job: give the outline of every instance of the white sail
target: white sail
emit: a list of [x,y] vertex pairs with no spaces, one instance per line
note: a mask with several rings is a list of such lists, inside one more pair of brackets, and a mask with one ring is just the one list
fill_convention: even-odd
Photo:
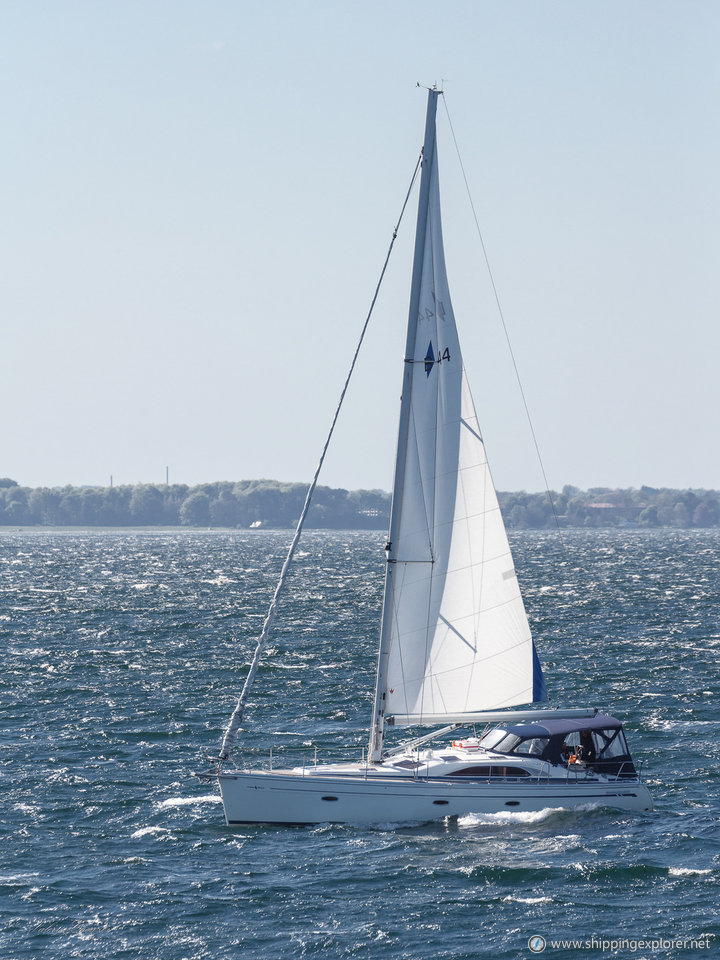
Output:
[[425,224],[418,223],[419,246],[411,301],[417,304],[408,341],[415,349],[406,359],[412,371],[405,381],[403,403],[409,407],[402,418],[397,458],[405,458],[396,474],[381,645],[377,703],[382,703],[382,714],[421,722],[430,714],[437,723],[445,717],[521,704],[544,698],[528,623],[462,359],[448,287],[443,250],[433,110],[432,137],[427,136],[423,176],[428,178]]

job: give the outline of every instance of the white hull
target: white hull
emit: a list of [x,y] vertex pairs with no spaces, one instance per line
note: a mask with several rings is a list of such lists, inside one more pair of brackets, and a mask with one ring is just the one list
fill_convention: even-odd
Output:
[[652,800],[646,787],[640,781],[565,780],[501,783],[444,781],[440,779],[402,778],[379,775],[359,776],[320,776],[291,771],[273,772],[236,772],[221,773],[219,780],[227,825],[255,823],[282,824],[355,823],[379,823],[435,820],[474,813],[536,811],[548,808],[574,808],[590,805],[639,812],[652,810]]

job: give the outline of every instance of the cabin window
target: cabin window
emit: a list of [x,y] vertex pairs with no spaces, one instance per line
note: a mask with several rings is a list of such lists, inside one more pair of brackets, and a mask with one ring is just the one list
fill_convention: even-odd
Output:
[[471,766],[453,772],[450,776],[456,776],[480,778],[501,777],[526,777],[530,775],[527,771],[515,766]]

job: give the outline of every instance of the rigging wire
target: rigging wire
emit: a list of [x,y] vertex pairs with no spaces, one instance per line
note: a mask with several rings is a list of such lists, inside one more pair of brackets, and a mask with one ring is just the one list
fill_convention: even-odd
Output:
[[490,281],[493,293],[512,363],[540,468],[557,530],[560,532],[560,526],[553,499],[549,486],[543,460],[516,360],[489,259],[469,185],[447,104],[447,100],[444,94],[442,99],[463,178]]
[[225,731],[218,758],[221,762],[228,758],[242,720],[245,707],[264,647],[266,643],[289,568],[296,549],[324,461],[340,412],[380,290],[394,245],[422,160],[422,151],[418,158],[400,214],[393,231],[392,237],[380,275],[340,397],[314,476],[308,489],[302,511],[290,546],[260,635],[257,640],[255,652],[238,701]]

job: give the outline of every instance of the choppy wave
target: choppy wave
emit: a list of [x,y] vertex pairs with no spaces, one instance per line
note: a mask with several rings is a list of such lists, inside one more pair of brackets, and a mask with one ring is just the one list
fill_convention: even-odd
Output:
[[[7,865],[0,879],[6,906],[0,953],[22,960],[39,957],[230,960],[261,960],[278,955],[383,960],[447,960],[485,956],[516,960],[537,932],[560,939],[647,934],[687,939],[706,932],[716,952],[720,941],[715,905],[720,874],[717,669],[720,536],[715,532],[608,532],[524,533],[512,537],[516,563],[552,700],[561,707],[591,704],[623,716],[635,757],[645,765],[656,813],[636,816],[600,809],[499,813],[433,822],[344,827],[226,829],[218,795],[192,776],[214,754],[242,683],[290,534],[200,533],[0,533],[0,645],[5,653],[0,685],[4,714],[2,827]],[[313,744],[324,758],[341,746],[358,756],[366,742],[373,686],[384,558],[382,535],[341,533],[308,534],[247,710],[239,751],[284,747],[287,755]]]

